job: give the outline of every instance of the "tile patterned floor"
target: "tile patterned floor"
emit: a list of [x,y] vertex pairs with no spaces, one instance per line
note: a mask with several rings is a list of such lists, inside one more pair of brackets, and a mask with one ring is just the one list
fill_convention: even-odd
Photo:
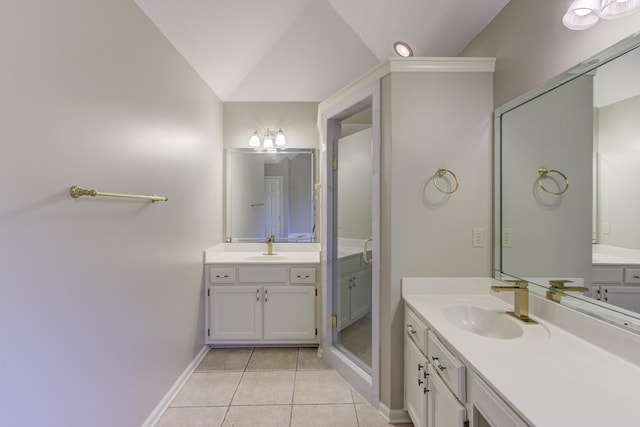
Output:
[[156,427],[217,427],[221,426],[248,427],[268,426],[287,427],[327,426],[346,427],[368,427],[389,426],[371,406],[343,379],[317,356],[317,348],[244,348],[240,349],[211,349],[158,422]]
[[360,319],[347,327],[340,332],[340,343],[349,351],[363,362],[367,366],[371,369],[372,363],[372,321],[371,312],[369,314]]

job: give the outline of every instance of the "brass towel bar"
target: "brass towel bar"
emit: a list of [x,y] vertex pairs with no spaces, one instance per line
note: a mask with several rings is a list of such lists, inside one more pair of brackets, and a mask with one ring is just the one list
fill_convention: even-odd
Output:
[[93,197],[100,196],[110,197],[127,198],[141,199],[150,200],[152,203],[160,201],[168,201],[168,198],[164,196],[148,195],[143,195],[125,194],[115,193],[99,192],[94,189],[85,189],[74,185],[70,189],[70,194],[72,198],[78,198],[82,196],[89,196]]

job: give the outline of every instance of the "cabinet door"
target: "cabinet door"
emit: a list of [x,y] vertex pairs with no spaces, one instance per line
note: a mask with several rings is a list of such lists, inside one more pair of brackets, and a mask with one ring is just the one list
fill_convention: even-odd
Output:
[[404,342],[404,369],[405,409],[409,414],[415,427],[427,427],[427,402],[428,388],[426,375],[427,364],[427,360],[410,338],[405,335]]
[[211,286],[209,294],[209,323],[211,340],[223,341],[232,340],[253,340],[260,339],[262,334],[261,322],[262,314],[261,287],[257,286]]
[[264,286],[264,315],[263,319],[264,325],[264,340],[315,340],[315,286]]
[[356,320],[368,314],[371,310],[371,272],[370,271],[362,271],[355,274],[354,273],[351,288],[351,294],[350,307],[351,311],[350,316],[350,320]]
[[637,312],[640,312],[640,286],[624,285],[620,286],[601,286],[601,299],[606,302],[613,305]]
[[347,326],[350,322],[350,311],[351,285],[352,281],[350,275],[340,277],[339,286],[339,298],[337,303],[338,307],[338,321],[337,325],[339,330],[340,330]]
[[428,427],[463,427],[467,419],[465,408],[450,391],[445,384],[440,378],[434,367],[430,364],[428,368],[430,385],[428,403],[428,410],[429,420]]

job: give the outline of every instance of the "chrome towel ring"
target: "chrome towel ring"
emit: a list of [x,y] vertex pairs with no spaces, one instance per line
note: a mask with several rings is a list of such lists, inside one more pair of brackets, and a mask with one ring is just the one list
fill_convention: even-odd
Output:
[[[538,178],[537,182],[541,189],[547,193],[554,195],[562,195],[568,190],[569,186],[569,182],[567,176],[561,172],[555,169],[539,168],[538,173]],[[565,184],[564,189],[558,192],[551,191],[545,188],[543,184],[542,179],[546,176],[551,173],[555,173],[561,176],[564,180]]]
[[[434,185],[438,191],[444,194],[450,195],[457,191],[458,187],[459,187],[459,183],[455,174],[450,170],[446,168],[439,168],[435,174],[433,180]],[[453,177],[455,184],[454,188],[450,191],[446,191],[437,185],[437,177],[444,177],[448,173]]]

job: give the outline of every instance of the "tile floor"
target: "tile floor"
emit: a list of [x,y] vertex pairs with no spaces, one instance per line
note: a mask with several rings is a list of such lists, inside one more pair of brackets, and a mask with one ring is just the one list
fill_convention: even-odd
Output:
[[372,321],[371,312],[347,327],[340,332],[340,344],[359,359],[367,366],[371,369],[372,363]]
[[211,349],[158,422],[155,427],[274,426],[304,426],[375,427],[388,425],[372,407],[343,379],[317,356],[317,348],[239,348],[235,349]]

